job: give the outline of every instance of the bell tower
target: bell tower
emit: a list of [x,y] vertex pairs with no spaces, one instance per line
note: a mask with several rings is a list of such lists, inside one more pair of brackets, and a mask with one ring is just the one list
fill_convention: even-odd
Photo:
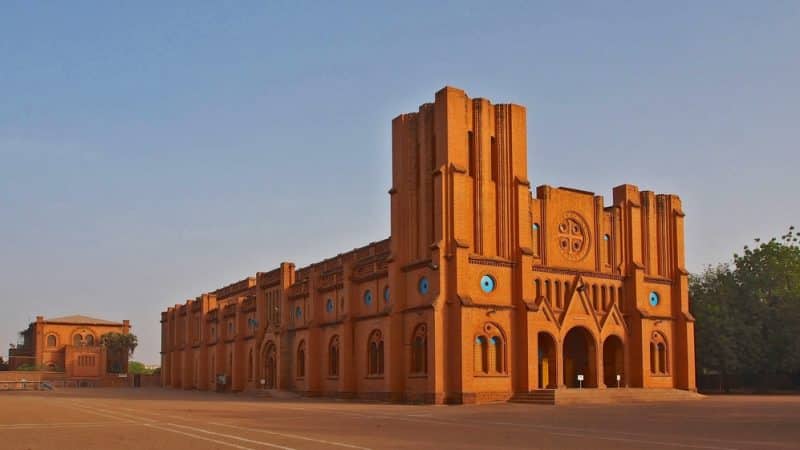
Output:
[[517,246],[517,186],[520,181],[527,184],[527,158],[526,111],[524,107],[512,104],[494,104],[483,98],[470,99],[461,89],[446,87],[436,93],[435,102],[422,105],[417,113],[404,114],[393,120],[392,239],[395,258],[409,262],[431,258],[436,248],[451,255],[456,247],[469,248],[472,254],[511,259]]

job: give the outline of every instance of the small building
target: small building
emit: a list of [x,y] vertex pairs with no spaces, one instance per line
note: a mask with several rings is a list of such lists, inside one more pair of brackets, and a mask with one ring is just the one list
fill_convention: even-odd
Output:
[[42,316],[37,316],[36,321],[31,323],[28,328],[20,333],[23,339],[21,344],[9,349],[9,370],[24,368],[49,371],[64,372],[65,378],[79,378],[84,379],[101,378],[110,373],[127,373],[128,353],[109,358],[106,349],[100,345],[101,337],[108,333],[128,334],[131,328],[129,321],[116,322],[79,315],[74,315],[47,319]]

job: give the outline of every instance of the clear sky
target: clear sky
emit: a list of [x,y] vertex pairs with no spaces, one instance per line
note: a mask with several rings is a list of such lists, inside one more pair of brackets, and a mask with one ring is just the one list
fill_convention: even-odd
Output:
[[743,1],[601,2],[340,2],[129,2],[3,2],[0,6],[0,335],[4,348],[36,315],[53,316],[81,313],[115,320],[130,319],[140,340],[135,359],[158,363],[160,312],[168,306],[290,260],[301,266],[389,235],[390,120],[400,113],[414,111],[444,85],[459,86],[472,96],[527,105],[531,183],[577,187],[610,197],[611,187],[629,182],[651,191],[680,194],[686,214],[688,268],[693,271],[725,260],[755,237],[773,237],[800,223],[800,144],[800,2]]

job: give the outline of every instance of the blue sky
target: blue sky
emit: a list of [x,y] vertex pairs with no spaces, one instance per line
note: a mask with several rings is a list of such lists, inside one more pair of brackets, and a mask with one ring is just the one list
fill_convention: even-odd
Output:
[[83,313],[115,320],[130,319],[141,342],[135,358],[158,363],[160,310],[289,259],[303,265],[389,235],[390,120],[400,113],[413,111],[446,84],[463,88],[472,96],[527,105],[531,183],[572,186],[610,197],[611,187],[628,182],[649,190],[679,194],[684,202],[689,270],[724,261],[755,237],[773,237],[800,223],[800,144],[800,3],[796,2],[497,2],[194,2],[7,2],[0,3],[0,306],[0,338],[11,342],[33,317]]

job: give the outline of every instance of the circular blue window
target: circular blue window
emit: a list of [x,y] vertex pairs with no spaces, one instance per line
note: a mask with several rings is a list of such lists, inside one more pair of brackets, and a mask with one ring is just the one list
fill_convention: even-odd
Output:
[[654,291],[650,293],[649,298],[649,302],[651,306],[656,306],[659,304],[660,300],[659,295],[655,292]]
[[384,287],[383,296],[384,301],[388,303],[390,300],[390,290],[388,286]]
[[426,277],[422,277],[419,281],[418,289],[421,294],[427,294],[429,290],[429,283],[427,278]]
[[489,293],[495,290],[496,284],[494,278],[488,275],[484,275],[481,279],[480,284],[481,284],[481,288],[484,292]]
[[371,304],[373,299],[372,295],[371,290],[367,290],[364,294],[364,302],[365,304],[369,305]]
[[334,308],[334,303],[332,299],[330,298],[328,298],[326,304],[326,309],[328,312],[332,312]]
[[302,308],[299,306],[297,306],[295,312],[296,317],[299,318],[302,316]]

